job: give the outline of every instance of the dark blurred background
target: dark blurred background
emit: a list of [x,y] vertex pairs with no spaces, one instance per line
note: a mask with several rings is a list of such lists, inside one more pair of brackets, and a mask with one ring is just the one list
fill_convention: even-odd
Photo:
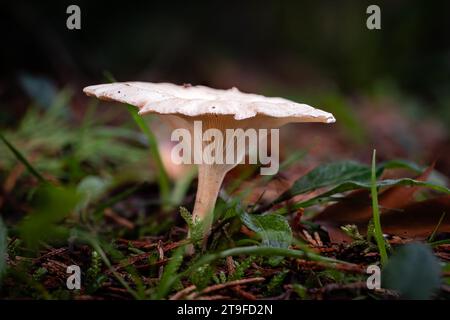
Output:
[[[343,139],[329,144],[343,145],[338,151],[344,155],[354,156],[355,146],[364,146],[364,154],[370,157],[369,147],[381,148],[381,157],[410,157],[425,162],[440,158],[438,165],[446,172],[450,171],[449,149],[450,99],[450,1],[410,1],[395,0],[389,1],[177,1],[170,2],[156,1],[10,1],[1,4],[0,21],[2,46],[0,64],[0,124],[12,125],[32,100],[26,89],[30,79],[45,79],[57,88],[70,87],[75,94],[73,108],[82,113],[86,100],[81,91],[82,86],[105,81],[105,70],[121,81],[133,80],[201,84],[222,88],[235,86],[244,91],[283,96],[317,106],[335,113]],[[366,25],[366,7],[374,3],[381,7],[381,30],[367,30]],[[77,3],[81,9],[81,30],[67,30],[66,25],[66,7]]]

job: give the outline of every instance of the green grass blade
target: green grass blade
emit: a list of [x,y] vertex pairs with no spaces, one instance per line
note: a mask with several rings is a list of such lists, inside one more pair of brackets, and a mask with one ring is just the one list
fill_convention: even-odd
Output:
[[372,164],[371,177],[371,193],[372,203],[373,217],[374,229],[375,237],[380,255],[381,259],[381,262],[383,266],[387,263],[388,259],[386,248],[381,226],[379,206],[378,203],[377,182],[376,169],[376,149],[373,152]]
[[177,272],[183,261],[183,254],[185,250],[185,246],[181,246],[172,254],[171,259],[165,268],[164,272],[162,276],[156,292],[155,299],[161,299],[167,296],[173,286],[178,278],[177,276]]
[[174,206],[179,206],[183,201],[187,193],[192,182],[197,175],[197,168],[193,167],[182,177],[175,182],[175,185],[172,191],[171,196],[171,204]]
[[158,184],[160,192],[164,205],[168,205],[170,201],[170,182],[164,166],[160,155],[156,138],[147,125],[143,118],[139,116],[139,115],[135,107],[128,105],[128,110],[136,123],[147,138],[151,155],[155,163],[157,171],[157,176]]
[[193,270],[202,265],[210,263],[218,259],[225,258],[229,256],[249,255],[262,256],[281,256],[295,258],[307,258],[315,261],[319,261],[325,264],[333,264],[337,263],[348,264],[345,262],[330,258],[321,256],[312,252],[305,251],[301,250],[297,250],[285,248],[279,248],[260,246],[247,246],[245,247],[238,247],[225,250],[220,252],[208,254],[200,258],[185,271],[187,273]]
[[17,150],[0,132],[0,138],[15,156],[27,169],[38,181],[42,183],[46,183],[47,181],[29,162],[22,154],[19,150]]
[[438,222],[433,231],[428,240],[428,242],[432,243],[434,240],[436,234],[439,228],[442,223],[442,222],[446,215],[446,212],[443,212]]
[[[142,290],[137,291],[130,287],[128,283],[116,269],[112,264],[103,248],[104,245],[106,250],[108,244],[104,243],[99,239],[97,235],[94,235],[79,229],[72,229],[72,236],[79,239],[83,242],[90,245],[100,256],[103,262],[112,274],[116,279],[129,293],[133,298],[137,300],[141,300],[145,298],[141,292]],[[135,282],[137,288],[141,290],[142,283],[136,281],[137,277],[134,276],[133,272],[128,271],[131,277]],[[118,251],[114,250],[110,245],[109,247],[111,253],[117,254]]]
[[450,244],[450,239],[444,239],[446,240],[442,240],[431,242],[429,242],[428,245],[431,245],[429,246],[434,247],[445,244]]
[[141,299],[141,298],[137,292],[131,288],[124,278],[118,273],[112,265],[107,256],[97,241],[90,239],[90,241],[91,245],[94,249],[100,256],[104,263],[108,268],[112,274],[117,280],[134,298],[138,300]]
[[[164,166],[160,155],[156,138],[152,131],[151,131],[142,117],[138,113],[135,107],[131,105],[127,105],[128,110],[134,120],[146,137],[148,142],[151,155],[155,163],[157,171],[157,176],[158,184],[164,208],[170,206],[170,181]],[[115,82],[116,80],[112,74],[108,71],[104,71],[104,75],[107,80],[111,82]]]
[[97,218],[103,214],[103,212],[106,208],[114,206],[115,204],[131,195],[141,187],[141,185],[136,185],[132,187],[125,190],[114,196],[108,198],[108,200],[103,203],[99,204],[93,212],[93,216]]

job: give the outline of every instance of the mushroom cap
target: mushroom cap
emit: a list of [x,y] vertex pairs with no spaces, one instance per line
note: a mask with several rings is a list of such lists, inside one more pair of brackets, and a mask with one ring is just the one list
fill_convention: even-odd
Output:
[[106,101],[117,101],[133,105],[139,108],[139,114],[155,113],[160,114],[182,115],[190,117],[196,117],[206,115],[232,115],[236,121],[255,117],[259,115],[275,118],[289,118],[289,122],[318,122],[331,123],[335,122],[334,116],[330,113],[317,109],[305,104],[296,103],[283,98],[275,97],[267,97],[255,94],[244,93],[233,87],[228,90],[215,89],[204,86],[178,85],[167,83],[127,82],[120,82],[116,83],[104,84],[90,86],[83,89],[86,94]]

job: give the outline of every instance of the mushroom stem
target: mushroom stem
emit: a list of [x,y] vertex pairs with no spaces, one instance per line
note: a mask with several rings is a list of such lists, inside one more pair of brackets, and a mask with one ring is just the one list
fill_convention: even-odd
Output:
[[214,209],[217,197],[221,187],[221,185],[226,174],[230,170],[229,166],[223,165],[199,165],[198,184],[195,204],[193,214],[193,218],[194,222],[201,222],[203,225],[203,234],[205,241],[210,232],[214,216]]

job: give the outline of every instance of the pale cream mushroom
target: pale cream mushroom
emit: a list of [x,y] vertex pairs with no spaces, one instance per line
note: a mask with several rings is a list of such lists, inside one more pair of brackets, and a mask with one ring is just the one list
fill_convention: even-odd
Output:
[[[305,104],[296,103],[282,98],[266,97],[260,95],[244,93],[235,88],[224,90],[213,89],[205,86],[177,85],[166,83],[125,82],[121,83],[102,84],[87,87],[83,90],[87,95],[96,97],[104,100],[115,101],[130,104],[139,108],[139,114],[143,115],[148,113],[157,114],[176,128],[184,128],[193,133],[194,121],[198,120],[202,122],[202,129],[205,131],[211,128],[217,129],[224,133],[226,129],[277,128],[291,122],[314,122],[331,123],[336,121],[333,115]],[[204,163],[198,164],[198,184],[193,216],[194,221],[202,221],[204,225],[204,234],[206,238],[210,231],[216,200],[225,174],[243,160],[245,153],[241,153],[233,164]],[[230,152],[237,152],[234,146],[228,144],[223,147],[224,156]]]

